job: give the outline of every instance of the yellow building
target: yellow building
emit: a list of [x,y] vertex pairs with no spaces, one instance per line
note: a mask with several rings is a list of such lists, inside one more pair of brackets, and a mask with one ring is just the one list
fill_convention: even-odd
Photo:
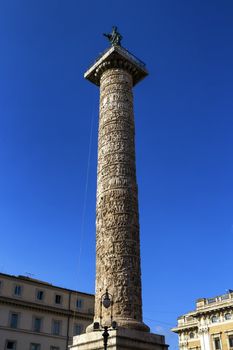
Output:
[[94,305],[94,295],[75,291],[63,288],[38,280],[23,276],[13,276],[0,273],[0,350],[67,350],[73,336],[85,332],[85,328],[93,321]]
[[179,335],[179,346],[180,350],[233,350],[233,290],[229,290],[228,293],[212,298],[204,298],[196,300],[196,307],[195,311],[190,312],[178,318],[178,326],[171,330]]

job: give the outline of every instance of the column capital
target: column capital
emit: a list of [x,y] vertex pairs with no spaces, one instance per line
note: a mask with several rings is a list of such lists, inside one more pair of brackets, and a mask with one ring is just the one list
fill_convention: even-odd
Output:
[[204,333],[206,333],[207,335],[209,328],[207,325],[201,325],[203,326],[199,326],[199,330],[198,328],[199,334]]
[[120,46],[113,46],[102,53],[100,57],[98,57],[94,64],[88,69],[84,75],[86,79],[98,86],[100,85],[100,78],[104,71],[111,68],[119,68],[123,69],[127,71],[132,75],[133,81],[133,86],[135,85],[145,77],[149,74],[144,63],[124,48]]

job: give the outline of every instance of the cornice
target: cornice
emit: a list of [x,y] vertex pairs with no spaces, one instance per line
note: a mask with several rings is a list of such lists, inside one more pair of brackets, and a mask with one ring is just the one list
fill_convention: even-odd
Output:
[[219,311],[229,310],[233,310],[233,304],[226,304],[224,305],[220,305],[204,310],[198,310],[193,317],[195,317],[197,318],[201,316],[213,314]]
[[49,288],[57,290],[62,290],[62,291],[71,293],[77,295],[83,295],[92,299],[93,297],[94,299],[94,294],[87,293],[70,289],[57,286],[54,285],[48,282],[38,280],[30,277],[24,276],[17,276],[1,273],[0,274],[0,278],[6,279],[10,280],[20,281],[24,283],[28,283],[28,284],[36,286],[37,285],[42,286],[45,288]]
[[2,326],[0,326],[0,330],[2,330],[10,332],[18,333],[22,334],[23,333],[30,334],[38,336],[46,337],[51,338],[58,339],[66,341],[67,337],[63,335],[54,335],[49,333],[43,332],[36,332],[25,329],[19,328],[14,328]]
[[93,321],[93,314],[80,313],[80,312],[74,310],[68,310],[51,306],[47,304],[39,304],[22,300],[18,300],[11,298],[0,296],[0,304],[10,305],[13,306],[18,307],[23,309],[34,310],[38,312],[40,311],[41,312],[59,315],[59,316],[70,317],[77,319],[81,319]]
[[98,86],[100,85],[100,79],[103,73],[107,70],[113,68],[117,68],[126,70],[132,77],[133,81],[133,85],[135,85],[141,80],[149,74],[146,68],[144,63],[124,48],[119,46],[115,46],[108,49],[104,52],[86,72],[84,75],[84,77],[93,83]]
[[189,324],[179,326],[177,327],[172,328],[171,331],[176,332],[174,333],[179,333],[184,331],[188,331],[191,330],[189,331],[196,329],[198,329],[198,325],[197,323],[195,324],[191,324],[187,325]]

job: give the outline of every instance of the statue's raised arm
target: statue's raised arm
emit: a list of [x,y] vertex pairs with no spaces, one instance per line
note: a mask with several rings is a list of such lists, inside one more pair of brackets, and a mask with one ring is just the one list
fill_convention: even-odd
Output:
[[112,45],[113,46],[121,46],[121,41],[123,37],[121,35],[117,30],[117,27],[115,26],[113,26],[112,31],[112,33],[108,34],[104,33],[103,35],[108,38],[108,39]]
[[111,34],[109,34],[103,33],[103,35],[109,39],[110,42],[111,40]]

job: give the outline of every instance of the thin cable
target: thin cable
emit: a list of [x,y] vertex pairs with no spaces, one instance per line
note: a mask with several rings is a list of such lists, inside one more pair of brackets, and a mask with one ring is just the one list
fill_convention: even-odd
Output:
[[86,176],[85,186],[84,197],[84,202],[82,214],[81,229],[81,235],[79,251],[78,256],[78,266],[77,271],[78,271],[80,264],[84,236],[85,226],[86,207],[87,205],[87,197],[89,181],[90,164],[91,156],[92,143],[93,133],[94,120],[95,112],[94,114],[95,104],[93,103],[92,113],[91,122],[90,134],[89,141],[88,158]]
[[[93,132],[94,124],[95,110],[94,95],[93,98],[93,103],[91,121],[90,132],[88,150],[88,155],[87,166],[85,183],[84,198],[82,214],[80,236],[80,243],[79,247],[77,264],[76,269],[77,276],[78,278],[78,273],[80,269],[80,264],[82,252],[83,244],[85,229],[85,219],[86,215],[87,199],[89,180],[90,166],[91,158],[91,154],[93,138]],[[72,335],[74,331],[74,324],[77,311],[76,310],[76,304],[74,307],[74,311],[73,316],[71,320],[71,323]]]
[[163,324],[170,326],[175,326],[173,324],[161,321],[149,318],[145,317],[143,318],[146,320],[151,321]]

